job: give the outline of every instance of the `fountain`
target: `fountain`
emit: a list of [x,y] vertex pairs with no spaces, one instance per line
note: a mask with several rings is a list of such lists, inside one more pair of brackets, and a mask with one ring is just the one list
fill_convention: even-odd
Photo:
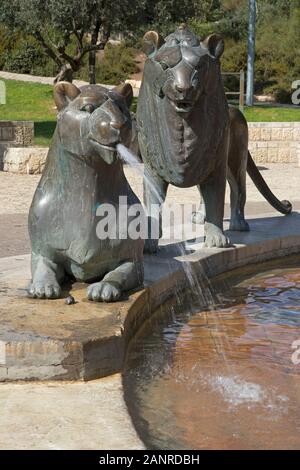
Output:
[[192,302],[189,294],[184,306],[170,302],[156,312],[151,319],[140,331],[129,345],[123,381],[128,409],[141,438],[148,448],[169,450],[180,449],[218,449],[222,450],[247,449],[298,449],[300,444],[298,428],[300,416],[299,411],[300,365],[299,354],[300,347],[299,334],[300,256],[238,270],[229,275],[216,277],[213,286],[219,293],[220,302],[213,311],[202,304],[196,296]]
[[[144,50],[148,54],[137,114],[138,139],[143,163],[130,150],[132,88],[126,84],[109,91],[97,85],[80,88],[64,81],[55,86],[54,94],[58,112],[58,123],[44,173],[34,196],[29,217],[29,228],[32,245],[31,272],[28,255],[1,260],[0,273],[1,350],[0,381],[74,381],[98,379],[122,372],[125,397],[130,415],[141,439],[150,448],[167,449],[208,448],[278,448],[284,439],[288,448],[298,447],[299,372],[294,369],[298,356],[298,333],[299,259],[286,261],[284,265],[259,266],[236,272],[232,270],[300,252],[300,216],[295,212],[283,220],[282,216],[254,217],[246,221],[244,215],[246,169],[258,188],[275,209],[284,214],[291,213],[291,203],[277,199],[265,183],[249,154],[247,124],[240,112],[227,106],[221,81],[219,59],[223,51],[223,39],[213,34],[202,42],[183,25],[164,40],[154,31],[144,36]],[[202,196],[201,211],[191,215],[197,233],[194,238],[162,242],[164,223],[162,211],[169,184],[179,187],[197,186]],[[130,211],[137,205],[145,221],[142,207],[125,177],[123,163],[133,167],[144,181],[146,211],[148,216],[146,237],[129,237],[131,222],[137,223],[132,211],[121,229],[119,225],[123,204]],[[231,218],[223,224],[226,172],[231,189]],[[98,226],[109,206],[114,207],[117,217],[107,218],[108,228],[103,238]]]

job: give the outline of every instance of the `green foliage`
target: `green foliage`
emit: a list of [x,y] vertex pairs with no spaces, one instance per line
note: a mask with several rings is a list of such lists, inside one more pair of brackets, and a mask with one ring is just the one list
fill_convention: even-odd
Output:
[[38,43],[30,38],[23,38],[23,40],[19,40],[18,45],[11,51],[5,53],[4,58],[3,69],[11,72],[29,74],[48,76],[52,76],[56,73],[57,69],[53,63],[49,61],[41,49]]
[[[123,81],[124,81],[133,73],[137,72],[137,67],[134,60],[135,54],[135,50],[126,46],[125,44],[116,45],[112,45],[108,43],[104,51],[104,58],[96,64],[96,79],[97,83],[110,84],[118,84]],[[87,79],[87,70],[85,67],[79,77],[85,80]]]
[[10,33],[8,29],[3,26],[0,25],[0,69],[3,69],[6,59],[6,57],[7,51],[11,50],[16,40],[16,37]]
[[289,15],[280,15],[269,9],[264,16],[264,21],[261,19],[258,24],[257,33],[255,71],[255,88],[257,92],[272,93],[278,102],[290,103],[291,92],[291,86],[293,81],[299,78],[300,74],[300,53],[298,44],[300,39],[299,27],[300,23],[300,9],[296,8],[292,4]]
[[57,66],[45,54],[39,43],[30,36],[22,34],[19,30],[13,32],[7,28],[0,25],[0,69],[17,73],[27,73],[36,75],[51,76],[57,73]]
[[[300,0],[258,0],[258,9],[256,39],[255,82],[255,94],[272,94],[279,103],[291,103],[291,88],[292,82],[300,78],[300,52],[299,48],[300,34]],[[214,31],[222,33],[225,38],[225,51],[222,60],[222,70],[238,72],[241,68],[246,70],[247,52],[247,26],[248,1],[242,0],[223,0],[223,7],[231,8],[224,15],[223,19],[214,26]],[[226,77],[225,86],[231,90],[238,90],[238,79]],[[243,20],[236,26],[238,17]]]
[[[150,29],[158,30],[165,37],[182,22],[188,22],[191,28],[202,38],[213,32],[223,35],[225,40],[225,50],[222,60],[222,69],[226,72],[238,72],[242,69],[246,70],[248,21],[248,0],[122,0],[122,2],[111,2],[100,0],[0,0],[0,67],[13,71],[49,75],[54,75],[64,64],[69,63],[78,76],[88,80],[88,49],[91,39],[91,33],[98,19],[101,23],[100,36],[106,37],[102,44],[103,48],[110,34],[122,32],[126,38],[125,45],[119,48],[107,48],[104,59],[97,67],[97,82],[116,83],[127,78],[135,69],[132,47],[139,48],[143,34]],[[257,0],[257,26],[255,72],[255,93],[272,93],[279,102],[290,102],[291,88],[292,82],[300,78],[300,0]],[[234,91],[238,89],[238,77],[226,77],[225,88]],[[37,42],[38,32],[42,35],[50,52],[41,41]],[[76,37],[83,33],[81,39]]]
[[[31,36],[39,42],[45,54],[55,63],[62,73],[67,69],[78,72],[85,61],[86,56],[90,55],[91,61],[94,51],[102,50],[113,32],[121,32],[125,33],[145,19],[145,10],[146,0],[122,0],[122,2],[115,2],[99,0],[0,0],[0,24],[5,25],[12,32],[21,31],[24,36]],[[33,51],[26,49],[26,63],[21,65],[28,70],[29,57],[33,55]],[[16,67],[20,65],[20,56],[15,56],[11,66]],[[70,53],[70,46],[73,42],[77,43],[74,51]],[[60,74],[60,78],[65,76]]]

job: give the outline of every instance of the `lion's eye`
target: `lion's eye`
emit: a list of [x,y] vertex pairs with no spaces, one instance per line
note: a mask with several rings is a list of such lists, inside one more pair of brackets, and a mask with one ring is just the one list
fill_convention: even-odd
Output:
[[94,112],[96,108],[95,107],[93,104],[88,104],[84,105],[81,109],[81,111],[87,112],[91,114],[92,113]]

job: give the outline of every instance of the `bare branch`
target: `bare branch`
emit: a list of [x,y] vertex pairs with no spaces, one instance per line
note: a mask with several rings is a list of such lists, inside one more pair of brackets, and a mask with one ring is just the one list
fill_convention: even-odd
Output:
[[60,68],[63,64],[63,63],[58,56],[45,40],[40,31],[39,32],[38,30],[34,32],[33,35],[35,38],[41,45],[47,54],[51,59],[55,61],[55,62]]

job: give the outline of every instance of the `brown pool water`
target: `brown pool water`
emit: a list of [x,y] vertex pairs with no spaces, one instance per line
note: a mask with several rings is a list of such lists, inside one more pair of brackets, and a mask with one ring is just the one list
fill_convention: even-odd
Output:
[[281,265],[264,266],[258,274],[243,271],[228,279],[221,279],[216,283],[214,295],[218,304],[212,309],[203,309],[195,302],[188,306],[173,306],[157,312],[131,343],[128,353],[124,381],[126,400],[137,430],[148,448],[153,449],[300,449],[300,266],[299,259],[283,261]]

